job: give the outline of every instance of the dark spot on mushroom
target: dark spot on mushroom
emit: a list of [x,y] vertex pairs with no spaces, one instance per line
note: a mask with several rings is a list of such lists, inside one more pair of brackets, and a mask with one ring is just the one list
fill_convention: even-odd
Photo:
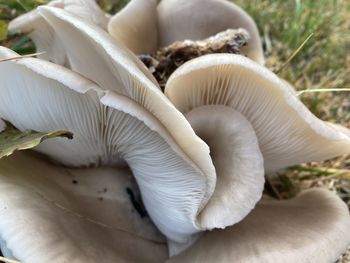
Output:
[[101,189],[103,190],[98,190],[97,193],[100,194],[107,193],[108,189],[106,188]]
[[99,197],[99,199],[98,197],[99,201],[103,201],[104,200],[103,197]]
[[78,181],[76,180],[72,180],[73,185],[74,184],[78,184]]
[[141,218],[147,217],[148,216],[147,212],[143,206],[142,201],[137,199],[134,194],[131,188],[126,188],[126,191],[129,196],[131,202],[136,211],[138,212]]

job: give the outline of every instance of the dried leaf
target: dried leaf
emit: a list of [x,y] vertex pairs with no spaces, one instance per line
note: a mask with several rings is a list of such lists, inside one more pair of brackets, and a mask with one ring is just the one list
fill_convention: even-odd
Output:
[[10,124],[8,122],[6,129],[0,133],[0,159],[4,157],[12,154],[18,150],[24,150],[31,149],[37,146],[45,140],[54,138],[59,137],[64,137],[69,139],[73,139],[73,133],[66,131],[57,131],[49,133],[45,133],[28,130],[22,132],[18,130]]

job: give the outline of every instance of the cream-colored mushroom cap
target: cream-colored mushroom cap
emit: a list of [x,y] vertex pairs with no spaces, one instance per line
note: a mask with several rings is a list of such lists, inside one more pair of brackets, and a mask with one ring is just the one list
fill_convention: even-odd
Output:
[[264,58],[262,44],[257,27],[253,19],[242,9],[230,1],[224,0],[162,0],[158,6],[158,20],[159,38],[160,46],[166,46],[176,41],[180,41],[188,39],[195,40],[199,40],[207,38],[227,29],[232,29],[243,28],[247,30],[250,36],[247,46],[243,47],[242,52],[245,55],[261,64],[264,64]]
[[292,200],[262,200],[250,215],[240,223],[224,230],[216,230],[205,233],[193,246],[177,257],[172,258],[167,262],[196,263],[216,262],[225,263],[233,262],[242,263],[274,263],[278,262],[291,263],[326,263],[335,262],[346,249],[350,243],[350,218],[347,206],[336,194],[326,190],[318,189],[313,189],[304,192]]
[[201,57],[188,62],[173,73],[166,86],[165,93],[178,109],[185,114],[199,107],[207,105],[223,105],[241,113],[252,126],[256,134],[265,165],[266,172],[273,172],[280,168],[304,162],[324,160],[350,152],[350,142],[349,131],[345,128],[322,121],[312,114],[302,103],[295,92],[291,92],[291,87],[272,72],[253,61],[240,55],[226,54],[215,54]]
[[157,0],[131,0],[127,6],[113,16],[109,22],[108,27],[108,31],[118,42],[123,44],[133,52],[137,54],[148,54],[154,52],[157,48],[158,43],[157,20]]
[[[107,90],[111,90],[128,97],[142,105],[159,120],[160,120],[175,140],[185,151],[187,155],[199,165],[206,175],[208,179],[208,187],[206,201],[202,203],[202,209],[214,191],[216,176],[212,165],[207,146],[202,143],[195,135],[189,124],[182,115],[177,112],[170,102],[165,99],[163,94],[154,83],[154,79],[148,73],[142,74],[147,71],[131,53],[127,52],[125,48],[119,45],[108,35],[100,31],[92,25],[78,21],[68,14],[61,10],[52,8],[42,8],[41,12],[60,36],[67,39],[69,35],[74,37],[69,38],[65,43],[73,69],[98,83],[101,87]],[[263,169],[259,166],[259,162],[254,162],[258,176],[255,179],[255,183],[251,185],[253,198],[256,202],[260,198],[263,181]],[[217,227],[221,228],[227,226],[227,221],[223,220],[218,224],[221,215],[226,217],[227,213],[216,213],[216,216],[211,217],[211,223],[204,223],[200,220],[199,225],[204,229]],[[236,213],[241,215],[239,220],[237,216],[230,216],[235,218],[230,224],[234,223],[241,219],[243,215],[252,209],[254,201],[248,201],[240,206],[246,207],[245,212]],[[79,45],[83,40],[86,43],[83,48]],[[205,213],[206,208],[201,210],[201,218]],[[225,207],[228,212],[236,209]],[[256,160],[260,160],[258,151],[256,154]],[[235,203],[231,203],[232,207],[236,207]],[[96,65],[94,68],[88,65]],[[220,195],[225,196],[224,191]],[[84,56],[84,60],[79,59]],[[207,214],[211,214],[208,209]],[[230,204],[227,200],[226,205]]]

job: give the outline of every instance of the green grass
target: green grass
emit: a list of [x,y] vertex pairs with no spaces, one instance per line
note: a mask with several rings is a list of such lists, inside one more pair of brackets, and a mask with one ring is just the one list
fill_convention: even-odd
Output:
[[14,18],[22,14],[31,10],[41,4],[47,3],[47,0],[0,0],[0,44],[8,47],[20,54],[29,54],[35,52],[35,47],[29,38],[25,36],[16,36],[9,34],[8,36],[7,27],[8,23]]
[[[282,70],[279,75],[293,84],[299,90],[307,89],[336,88],[350,88],[350,70],[348,66],[350,61],[350,20],[348,19],[350,11],[350,1],[344,0],[321,0],[317,1],[309,0],[288,0],[284,1],[266,0],[237,0],[236,3],[243,7],[246,11],[252,15],[258,26],[264,42],[268,59],[267,66],[274,70],[278,69],[309,35],[313,33],[313,36],[287,67]],[[328,94],[311,94],[303,96],[304,100],[317,115],[321,117],[328,114],[323,113],[324,104],[333,93]]]
[[116,12],[124,7],[129,1],[130,0],[96,0],[99,5],[107,12],[111,14],[117,13]]
[[[350,1],[344,0],[288,0],[284,1],[268,0],[236,0],[235,2],[252,15],[256,22],[263,39],[267,58],[267,67],[275,71],[281,67],[308,36],[313,35],[288,65],[279,72],[279,76],[287,80],[298,90],[313,89],[343,89],[348,91],[339,92],[303,93],[300,97],[313,113],[324,120],[340,123],[345,126],[350,127],[350,78]],[[279,173],[276,178],[268,182],[270,191],[276,198],[289,198],[301,191],[313,187],[324,187],[334,191],[350,206],[350,156],[344,156],[330,161],[308,164],[292,167],[286,171]],[[350,262],[346,259],[340,262]]]

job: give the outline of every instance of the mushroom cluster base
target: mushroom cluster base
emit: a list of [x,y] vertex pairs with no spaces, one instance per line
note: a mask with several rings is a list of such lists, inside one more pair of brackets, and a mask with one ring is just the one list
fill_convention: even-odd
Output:
[[142,61],[152,73],[159,83],[163,91],[168,79],[173,72],[184,63],[190,60],[204,55],[216,53],[224,53],[239,54],[242,47],[246,45],[249,38],[249,35],[247,31],[243,29],[228,29],[204,40],[196,41],[188,40],[175,42],[169,46],[161,48],[152,54],[139,55],[139,57]]

